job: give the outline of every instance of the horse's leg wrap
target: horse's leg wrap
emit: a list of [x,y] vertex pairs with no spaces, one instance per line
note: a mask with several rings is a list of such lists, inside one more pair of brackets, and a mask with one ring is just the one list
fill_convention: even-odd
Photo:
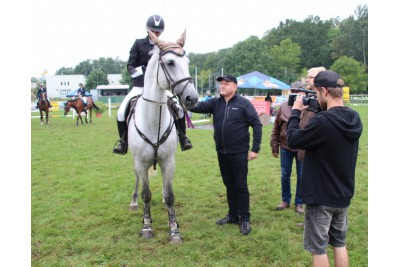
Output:
[[176,219],[175,212],[173,207],[169,207],[168,209],[169,223],[170,235],[169,239],[170,243],[180,243],[182,242],[182,238],[179,231],[179,225]]

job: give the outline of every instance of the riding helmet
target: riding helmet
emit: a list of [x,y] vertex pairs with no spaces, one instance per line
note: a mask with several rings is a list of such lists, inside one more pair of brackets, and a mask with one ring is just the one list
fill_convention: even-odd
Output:
[[149,17],[147,21],[146,26],[148,29],[154,32],[161,32],[161,34],[164,30],[164,21],[162,17],[158,15],[153,15]]

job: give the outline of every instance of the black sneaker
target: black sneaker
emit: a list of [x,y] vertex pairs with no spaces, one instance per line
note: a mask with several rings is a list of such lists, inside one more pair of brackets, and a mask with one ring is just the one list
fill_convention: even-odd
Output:
[[238,218],[235,219],[233,218],[229,215],[226,216],[226,217],[217,221],[216,222],[217,225],[234,224],[238,224]]
[[250,222],[245,221],[241,223],[240,229],[240,233],[242,233],[244,235],[248,235],[251,231],[251,229]]

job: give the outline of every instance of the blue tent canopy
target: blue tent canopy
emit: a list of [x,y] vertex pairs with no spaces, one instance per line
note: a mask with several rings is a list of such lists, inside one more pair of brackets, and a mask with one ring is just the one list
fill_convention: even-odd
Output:
[[251,89],[270,89],[289,90],[290,86],[287,84],[279,80],[265,74],[261,73],[257,71],[253,71],[253,72],[237,77],[238,84],[238,88]]
[[[72,91],[65,96],[70,97],[74,97],[75,95],[75,97],[79,96],[77,94],[78,89],[77,89],[73,91]],[[91,97],[92,95],[91,93],[87,92],[85,92],[85,96]]]

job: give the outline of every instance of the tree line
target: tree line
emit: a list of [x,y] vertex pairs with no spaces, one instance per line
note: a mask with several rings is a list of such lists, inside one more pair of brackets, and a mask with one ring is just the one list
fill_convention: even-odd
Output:
[[[343,20],[336,18],[323,21],[317,16],[310,16],[301,22],[290,19],[280,22],[278,26],[265,32],[262,38],[253,35],[229,48],[221,49],[216,52],[206,53],[189,53],[190,65],[190,74],[194,77],[197,72],[198,87],[201,91],[206,90],[216,90],[215,78],[223,72],[238,76],[254,71],[258,71],[278,79],[288,84],[305,77],[309,68],[320,66],[333,70],[340,74],[346,84],[350,89],[350,94],[368,94],[368,5],[359,5],[351,16]],[[99,84],[108,84],[107,75],[121,73],[122,77],[121,83],[131,85],[131,79],[126,69],[126,62],[119,59],[105,58],[100,58],[96,60],[85,60],[73,68],[62,67],[56,71],[56,75],[81,74],[86,75],[86,88],[95,88]]]

